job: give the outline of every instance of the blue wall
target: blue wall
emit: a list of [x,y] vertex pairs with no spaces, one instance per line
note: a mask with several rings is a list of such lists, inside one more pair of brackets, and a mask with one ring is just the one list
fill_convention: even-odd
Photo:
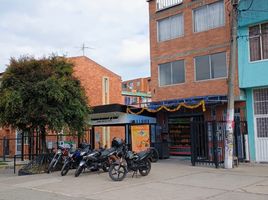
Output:
[[255,161],[256,160],[255,151],[255,141],[254,126],[253,103],[253,93],[252,89],[246,89],[246,97],[247,95],[246,104],[247,115],[248,129],[248,137],[249,145],[250,159],[251,161]]
[[[268,0],[254,0],[252,5],[248,11],[240,11],[238,18],[238,55],[239,77],[239,84],[240,88],[244,88],[257,87],[268,85],[268,60],[265,60],[250,62],[249,55],[249,41],[247,36],[249,36],[248,27],[259,23],[268,22]],[[249,6],[252,0],[240,0],[239,10],[247,9]]]
[[[259,87],[268,86],[268,60],[263,60],[251,62],[250,63],[249,43],[249,37],[248,39],[249,31],[249,27],[254,25],[263,23],[268,21],[268,0],[253,0],[252,6],[250,7],[252,0],[240,0],[239,7],[240,12],[238,16],[238,61],[239,83],[240,88],[245,88],[246,98],[247,117],[248,125],[248,130],[250,158],[251,162],[256,160],[255,147],[254,117],[253,100],[253,88]],[[244,8],[248,11],[243,11]]]

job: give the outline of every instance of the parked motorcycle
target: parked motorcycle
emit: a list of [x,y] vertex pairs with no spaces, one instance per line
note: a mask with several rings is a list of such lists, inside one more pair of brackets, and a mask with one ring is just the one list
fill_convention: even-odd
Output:
[[149,149],[151,152],[151,156],[149,158],[150,161],[153,162],[157,162],[159,159],[159,155],[158,150],[154,147],[150,147]]
[[74,169],[78,168],[79,164],[83,158],[83,156],[92,151],[91,149],[91,145],[89,144],[84,143],[80,145],[80,148],[76,149],[75,152],[69,152],[69,155],[65,158],[63,167],[62,167],[61,171],[61,175],[64,176],[67,174],[70,169]]
[[119,159],[116,162],[112,163],[109,169],[109,174],[110,178],[114,181],[122,181],[125,177],[128,172],[133,171],[133,176],[138,174],[136,173],[138,172],[143,176],[147,176],[149,173],[151,169],[151,163],[149,159],[151,158],[152,154],[152,150],[150,149],[137,153],[131,152],[133,151],[128,150],[127,146],[124,146],[124,147],[121,152],[118,152],[117,155]]
[[91,152],[84,156],[83,157],[83,158],[79,164],[78,168],[77,168],[75,173],[75,177],[77,177],[81,174],[84,169],[88,169],[92,171],[96,171],[100,169],[101,169],[105,172],[108,172],[110,165],[110,156],[114,155],[116,152],[116,148],[113,147],[109,149],[94,150],[96,151]]
[[72,146],[67,147],[59,146],[53,158],[49,164],[47,172],[49,173],[55,170],[58,165],[62,165],[63,163],[64,157],[68,156],[68,152],[70,151],[71,147]]

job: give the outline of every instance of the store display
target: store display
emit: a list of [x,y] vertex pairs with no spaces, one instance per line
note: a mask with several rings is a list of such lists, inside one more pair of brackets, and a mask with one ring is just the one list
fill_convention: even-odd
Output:
[[175,118],[173,119],[169,119],[169,133],[170,147],[169,145],[170,151],[170,155],[191,155],[191,148],[190,127],[190,118]]

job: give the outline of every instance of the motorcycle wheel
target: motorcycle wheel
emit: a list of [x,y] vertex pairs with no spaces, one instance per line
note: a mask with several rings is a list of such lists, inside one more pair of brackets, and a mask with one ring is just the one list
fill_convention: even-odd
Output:
[[110,167],[110,164],[107,162],[103,163],[103,164],[102,168],[104,172],[108,172]]
[[151,169],[151,163],[147,158],[144,162],[144,164],[146,167],[142,169],[139,169],[139,174],[140,172],[141,176],[147,176],[149,173]]
[[159,155],[158,151],[154,148],[152,148],[151,151],[152,151],[152,155],[150,159],[151,162],[157,162],[159,159]]
[[51,173],[54,167],[53,167],[56,161],[56,160],[57,159],[53,158],[50,163],[48,167],[47,173]]
[[61,170],[61,176],[65,176],[68,172],[70,168],[70,163],[68,162],[66,162],[63,166]]
[[82,166],[78,166],[78,167],[75,172],[75,177],[78,177],[82,172],[84,168]]
[[127,173],[127,170],[125,166],[115,163],[114,163],[110,166],[109,170],[109,174],[110,178],[114,181],[122,181],[125,177]]

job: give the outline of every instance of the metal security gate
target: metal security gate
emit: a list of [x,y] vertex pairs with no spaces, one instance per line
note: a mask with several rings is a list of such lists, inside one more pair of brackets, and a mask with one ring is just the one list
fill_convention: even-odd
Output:
[[256,161],[259,162],[268,162],[268,88],[263,88],[259,89],[255,89],[253,92],[254,100],[254,117],[255,137]]
[[[199,121],[201,122],[196,121],[191,123],[191,141],[192,145],[191,150],[191,157],[192,165],[200,164],[204,164],[213,165],[217,168],[224,163],[224,150],[225,146],[224,146],[226,134],[226,121]],[[245,141],[244,139],[247,134],[247,121],[235,121],[234,132],[234,158],[237,162],[240,161],[244,161],[246,157],[245,150]]]

